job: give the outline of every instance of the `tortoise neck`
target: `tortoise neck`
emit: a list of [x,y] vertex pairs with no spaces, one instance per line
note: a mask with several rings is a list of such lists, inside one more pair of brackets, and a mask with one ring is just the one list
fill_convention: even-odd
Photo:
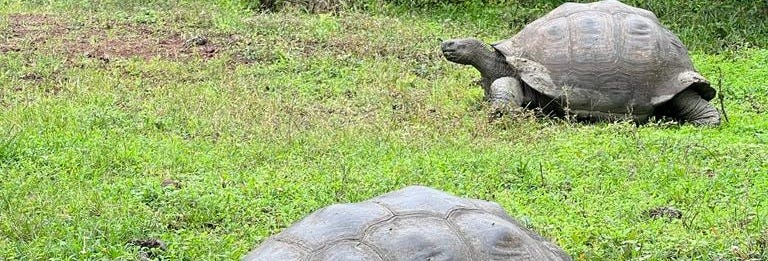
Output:
[[499,51],[483,49],[480,53],[480,55],[477,55],[475,61],[472,65],[481,73],[482,77],[488,79],[492,81],[499,78],[504,77],[510,76],[514,77],[516,75],[514,71],[506,61],[506,58]]

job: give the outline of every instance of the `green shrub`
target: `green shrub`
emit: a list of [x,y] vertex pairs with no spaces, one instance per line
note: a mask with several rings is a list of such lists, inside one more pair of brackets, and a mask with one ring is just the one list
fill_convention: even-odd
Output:
[[260,11],[278,11],[286,8],[299,9],[310,13],[314,13],[337,12],[344,9],[348,9],[354,6],[353,3],[356,1],[348,0],[242,0],[249,9]]
[[[768,1],[745,1],[735,0],[713,1],[700,0],[690,1],[664,1],[626,0],[627,4],[653,11],[667,27],[680,36],[690,49],[716,53],[748,47],[768,48],[768,27],[765,20],[768,15]],[[313,13],[320,12],[332,12],[351,9],[366,11],[382,10],[394,14],[411,13],[441,19],[469,19],[486,24],[490,17],[499,17],[511,31],[515,31],[566,1],[558,0],[473,0],[469,1],[455,0],[281,0],[242,0],[249,8],[259,11],[273,11],[288,8],[298,9]],[[592,2],[578,0],[575,2]]]
[[[678,35],[690,49],[716,53],[748,47],[768,48],[768,26],[765,20],[768,15],[768,1],[743,1],[735,0],[713,1],[698,0],[694,1],[662,1],[628,0],[623,3],[652,11],[658,16],[662,23]],[[440,11],[460,16],[473,17],[478,20],[488,20],[489,15],[501,14],[501,19],[507,23],[509,29],[516,32],[525,25],[567,1],[554,0],[494,1],[479,1],[463,2],[459,7],[454,6],[436,5],[431,6],[429,13],[440,16]],[[486,15],[471,14],[465,11],[482,12]],[[409,2],[430,2],[425,0],[418,1],[412,0]],[[400,9],[404,11],[414,6]],[[579,0],[575,2],[593,2]],[[391,1],[404,1],[402,0],[387,0]]]

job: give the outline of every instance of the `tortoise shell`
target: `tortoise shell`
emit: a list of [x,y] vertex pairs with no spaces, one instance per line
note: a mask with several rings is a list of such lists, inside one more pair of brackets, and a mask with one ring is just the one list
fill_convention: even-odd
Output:
[[436,260],[570,260],[567,254],[554,245],[515,222],[498,204],[486,201],[456,197],[441,191],[421,186],[412,186],[357,203],[332,205],[319,210],[291,226],[282,232],[268,239],[260,246],[246,255],[242,260]]
[[671,99],[677,94],[689,87],[693,87],[705,100],[711,100],[716,93],[704,77],[695,71],[686,48],[677,37],[661,24],[655,15],[650,11],[630,6],[614,0],[608,0],[592,3],[565,3],[526,26],[513,37],[493,45],[518,72],[521,80],[537,91],[559,101],[577,114],[605,116],[615,114],[632,115],[643,117],[650,115],[656,107]]

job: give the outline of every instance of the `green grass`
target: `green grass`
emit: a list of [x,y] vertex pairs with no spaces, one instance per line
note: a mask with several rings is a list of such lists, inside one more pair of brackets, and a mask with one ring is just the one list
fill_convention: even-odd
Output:
[[[459,195],[496,201],[521,222],[554,241],[578,260],[743,260],[768,258],[768,131],[768,49],[746,48],[718,54],[697,50],[692,57],[698,69],[715,83],[721,70],[725,108],[731,121],[716,129],[655,123],[638,127],[628,123],[579,124],[518,115],[489,123],[480,88],[471,83],[479,76],[473,69],[448,63],[438,53],[439,38],[474,36],[490,42],[509,36],[510,29],[490,26],[492,20],[448,20],[442,15],[347,12],[334,16],[288,12],[257,15],[229,2],[104,2],[97,6],[85,1],[0,2],[0,47],[13,45],[16,49],[0,54],[0,211],[0,260],[67,259],[136,259],[143,250],[127,242],[133,239],[158,238],[167,244],[167,250],[152,250],[154,259],[237,259],[268,237],[319,208],[334,203],[359,201],[411,184],[424,184]],[[82,37],[96,43],[105,39],[137,41],[131,34],[157,39],[206,35],[219,50],[210,60],[195,53],[179,58],[156,55],[146,58],[113,55],[102,58],[85,55],[89,50],[61,48]],[[12,37],[18,14],[48,14],[54,21],[24,28],[68,27],[59,38],[44,30]],[[682,210],[682,219],[651,219],[645,212],[664,205]],[[164,178],[181,182],[181,188],[161,187]],[[33,36],[48,37],[46,42],[35,41]],[[157,44],[134,48],[157,48]]]

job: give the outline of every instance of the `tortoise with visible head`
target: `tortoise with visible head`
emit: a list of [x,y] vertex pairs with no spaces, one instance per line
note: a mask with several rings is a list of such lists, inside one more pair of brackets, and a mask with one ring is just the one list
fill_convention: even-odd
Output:
[[664,116],[699,125],[717,125],[721,122],[719,113],[709,102],[715,95],[715,91],[704,77],[696,72],[685,47],[678,38],[662,25],[652,12],[611,0],[607,0],[588,4],[566,3],[526,26],[512,38],[492,44],[490,49],[479,40],[469,38],[444,41],[441,45],[442,52],[449,61],[473,66],[480,71],[486,97],[496,106],[539,108],[562,115],[568,112],[582,119],[605,120],[616,120],[628,117],[640,123],[647,121],[650,116]]
[[456,197],[441,191],[421,186],[411,186],[403,189],[385,194],[360,203],[331,205],[310,215],[278,234],[268,239],[260,246],[246,255],[243,260],[394,260],[572,260],[556,246],[516,223],[498,204],[486,201]]

